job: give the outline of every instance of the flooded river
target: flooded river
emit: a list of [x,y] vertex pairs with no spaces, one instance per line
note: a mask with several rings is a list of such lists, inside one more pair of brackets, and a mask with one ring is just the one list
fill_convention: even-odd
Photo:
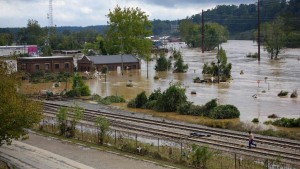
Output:
[[[267,120],[267,116],[271,114],[275,114],[281,117],[297,118],[300,117],[300,107],[299,98],[293,99],[289,97],[279,98],[277,95],[281,90],[289,91],[289,96],[293,90],[300,89],[300,49],[286,49],[280,56],[281,60],[270,60],[267,53],[262,49],[261,59],[260,63],[255,59],[245,57],[249,52],[253,53],[257,52],[257,45],[251,41],[229,41],[221,46],[226,50],[228,61],[232,63],[232,76],[233,80],[228,83],[212,84],[204,84],[193,83],[193,80],[196,76],[202,78],[202,68],[204,63],[213,61],[217,61],[216,56],[216,51],[202,54],[200,49],[190,49],[182,44],[169,44],[168,46],[181,50],[185,63],[189,64],[189,69],[187,73],[155,72],[154,68],[156,61],[149,62],[149,77],[147,80],[147,65],[143,60],[141,70],[132,70],[124,71],[123,77],[120,71],[112,71],[108,73],[106,83],[104,78],[88,80],[87,82],[93,92],[103,96],[114,95],[121,95],[128,100],[132,99],[140,92],[145,91],[148,95],[156,89],[160,88],[164,91],[171,83],[181,82],[186,89],[186,93],[188,100],[200,105],[204,104],[212,99],[217,98],[220,104],[232,104],[238,107],[241,112],[240,121],[250,121],[254,118],[259,118],[261,122]],[[129,80],[133,82],[133,87],[125,87]],[[191,91],[196,91],[197,95],[190,95]],[[159,76],[159,80],[153,80],[155,75]],[[239,74],[242,69],[244,74]],[[251,97],[256,94],[257,98]]]

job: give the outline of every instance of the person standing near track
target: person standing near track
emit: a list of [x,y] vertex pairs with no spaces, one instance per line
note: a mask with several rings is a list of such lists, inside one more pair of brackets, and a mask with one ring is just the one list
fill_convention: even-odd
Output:
[[249,147],[247,148],[251,148],[251,147],[253,144],[256,148],[256,144],[254,142],[254,136],[250,130],[249,133]]

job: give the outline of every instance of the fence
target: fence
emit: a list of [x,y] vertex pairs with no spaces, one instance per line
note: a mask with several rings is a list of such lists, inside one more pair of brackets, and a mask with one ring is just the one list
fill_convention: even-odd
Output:
[[[135,133],[127,131],[114,129],[110,129],[106,136],[104,145],[115,148],[119,150],[136,154],[143,156],[150,156],[157,159],[184,165],[190,167],[199,167],[213,169],[295,169],[298,167],[282,162],[281,161],[280,157],[273,159],[264,159],[256,157],[244,155],[240,153],[221,152],[221,151],[211,149],[207,152],[199,156],[206,157],[209,153],[213,154],[209,157],[207,159],[195,156],[195,152],[192,148],[194,143],[184,140],[165,138],[161,136],[148,135],[145,133]],[[74,139],[95,144],[99,144],[98,131],[97,127],[91,123],[84,123],[82,122],[77,124]],[[59,134],[59,127],[55,117],[45,117],[39,125],[38,128],[43,131],[55,134]]]

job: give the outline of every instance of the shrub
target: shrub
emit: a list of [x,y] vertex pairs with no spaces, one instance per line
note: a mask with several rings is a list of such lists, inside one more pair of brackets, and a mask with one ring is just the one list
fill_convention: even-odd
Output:
[[285,91],[281,90],[278,94],[279,97],[286,96],[288,95],[288,91]]
[[158,90],[153,90],[155,91],[151,93],[148,99],[150,101],[154,100],[158,100],[158,98],[162,96],[162,94],[160,88],[156,89]]
[[119,103],[126,102],[126,100],[121,96],[108,96],[104,98],[100,98],[102,97],[98,95],[99,96],[93,96],[93,98],[97,98],[96,99],[99,104],[108,105],[110,105],[112,103]]
[[81,96],[90,96],[91,94],[91,92],[89,86],[85,85],[80,88],[79,89]]
[[201,83],[201,81],[200,77],[197,77],[193,79],[193,82],[196,83]]
[[159,78],[156,74],[154,77],[154,80],[158,80]]
[[190,115],[190,111],[192,104],[192,102],[188,102],[184,103],[178,106],[178,110],[176,110],[180,113],[178,114],[186,115]]
[[121,96],[108,96],[104,98],[104,100],[108,100],[113,103],[123,103],[127,101]]
[[135,99],[133,99],[129,101],[127,105],[127,107],[132,108],[136,108]]
[[269,118],[277,118],[279,117],[275,114],[272,114],[267,117]]
[[208,102],[204,105],[207,111],[211,111],[213,109],[218,106],[217,103],[217,99],[212,99],[212,100]]
[[215,107],[210,114],[210,117],[214,119],[225,119],[238,118],[240,116],[240,112],[239,111],[235,106],[231,105],[222,105]]
[[206,110],[205,106],[196,105],[192,105],[190,108],[189,114],[191,115],[198,116],[205,116],[203,115],[207,113],[205,113],[206,111]]
[[70,97],[80,97],[81,96],[81,92],[77,89],[73,89],[67,92],[66,93],[67,96]]
[[253,53],[255,54],[250,53],[246,55],[246,57],[253,58],[258,58],[258,53]]
[[297,90],[294,90],[291,95],[290,97],[293,98],[297,98],[298,96]]
[[148,99],[146,95],[145,91],[144,91],[137,95],[136,99],[135,97],[135,102],[136,108],[140,108],[145,104],[147,103]]
[[142,108],[147,109],[155,109],[155,107],[157,103],[157,101],[155,100],[150,100],[152,101],[148,100],[149,101],[145,104],[144,104]]
[[172,112],[177,111],[177,107],[182,104],[186,102],[187,102],[187,98],[185,94],[185,89],[178,85],[174,84],[164,91],[160,97],[158,97],[157,104],[157,108],[159,111],[168,112]]
[[275,121],[271,124],[278,126],[287,127],[300,127],[300,118],[296,119],[292,118],[292,119],[285,118],[281,118],[281,119]]
[[254,123],[258,123],[259,121],[259,119],[257,118],[255,118],[251,121]]

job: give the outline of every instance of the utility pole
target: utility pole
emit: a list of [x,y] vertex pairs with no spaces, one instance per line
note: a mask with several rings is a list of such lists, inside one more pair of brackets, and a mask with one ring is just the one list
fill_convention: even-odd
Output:
[[124,37],[121,37],[121,73],[123,77],[123,39],[122,38]]
[[204,53],[204,13],[202,8],[202,53]]
[[218,62],[217,60],[218,64],[218,85],[220,81],[220,70],[219,66],[220,62],[220,44],[218,44],[218,49],[217,58]]
[[258,7],[257,5],[258,11],[258,36],[257,34],[258,38],[258,62],[260,62],[260,0],[258,0]]

